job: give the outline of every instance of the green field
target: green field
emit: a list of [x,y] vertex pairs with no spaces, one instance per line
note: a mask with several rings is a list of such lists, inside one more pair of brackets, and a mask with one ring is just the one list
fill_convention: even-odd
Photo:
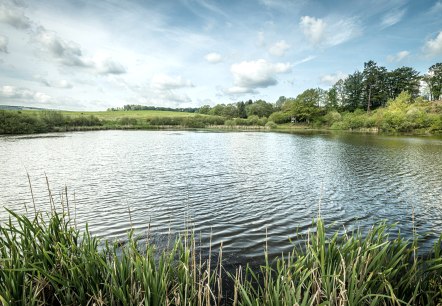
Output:
[[[106,120],[115,121],[124,117],[128,118],[141,119],[146,119],[156,117],[191,117],[195,116],[195,113],[168,111],[144,110],[138,110],[136,111],[93,111],[95,112],[87,111],[60,111],[61,114],[72,117],[88,116],[92,115],[95,116],[101,120]],[[42,111],[27,110],[22,112],[30,114],[34,113],[38,113]]]

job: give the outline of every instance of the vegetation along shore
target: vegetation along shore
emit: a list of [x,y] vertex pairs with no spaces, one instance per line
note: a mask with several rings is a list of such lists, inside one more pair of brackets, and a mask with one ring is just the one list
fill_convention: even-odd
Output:
[[303,247],[294,247],[291,252],[273,260],[269,259],[264,241],[263,265],[257,270],[247,265],[225,269],[222,258],[222,248],[209,251],[208,258],[203,258],[194,236],[188,232],[181,235],[165,250],[159,250],[149,240],[141,242],[133,231],[129,231],[126,244],[100,240],[91,235],[87,228],[83,233],[77,230],[67,204],[57,213],[54,208],[51,213],[31,212],[27,215],[19,215],[11,211],[9,221],[0,226],[0,305],[7,305],[346,305],[442,305],[442,235],[428,255],[419,257],[418,235],[411,241],[402,239],[400,234],[393,238],[389,236],[393,228],[385,224],[377,224],[367,233],[358,232],[335,234],[329,233],[321,219],[314,220],[311,233],[302,238],[306,241]]
[[245,128],[287,130],[296,129],[323,129],[361,131],[383,133],[437,134],[442,132],[442,87],[442,63],[435,64],[429,68],[428,74],[422,76],[411,67],[403,67],[390,71],[372,61],[364,63],[363,72],[357,71],[334,84],[330,89],[312,88],[306,90],[295,98],[280,97],[276,102],[270,103],[263,100],[250,100],[227,104],[207,105],[197,108],[188,108],[176,109],[137,105],[126,105],[121,108],[113,108],[100,112],[80,112],[37,110],[0,110],[0,134],[26,134],[78,130],[115,129],[199,128],[243,129]]

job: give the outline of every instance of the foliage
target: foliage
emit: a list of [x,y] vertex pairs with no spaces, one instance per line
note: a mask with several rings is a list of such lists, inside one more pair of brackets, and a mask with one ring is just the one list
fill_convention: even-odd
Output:
[[268,128],[273,129],[277,128],[277,124],[276,123],[272,121],[269,121],[264,125]]
[[290,122],[291,118],[290,114],[285,112],[279,111],[271,114],[268,119],[273,122],[279,124]]
[[76,117],[72,118],[69,116],[64,115],[60,112],[52,111],[38,111],[30,113],[27,113],[19,111],[0,111],[0,134],[23,134],[42,133],[63,130],[80,126],[101,126],[102,122],[96,117],[92,115]]
[[409,242],[400,237],[392,239],[388,235],[389,227],[384,224],[376,226],[364,237],[359,232],[328,236],[322,220],[316,220],[316,230],[308,236],[306,245],[302,248],[296,248],[284,258],[278,259],[275,265],[271,265],[266,254],[266,263],[258,273],[249,267],[243,272],[241,268],[237,269],[235,279],[238,290],[239,305],[407,305],[439,305],[442,301],[442,260],[440,253],[442,245],[440,240],[435,244],[432,255],[425,259],[416,257],[418,245],[416,240]]
[[34,211],[31,217],[10,212],[9,222],[0,226],[0,301],[2,305],[202,305],[399,305],[436,305],[442,303],[442,236],[427,256],[418,257],[419,247],[417,237],[411,241],[404,240],[399,233],[395,239],[388,236],[392,228],[383,224],[376,225],[367,233],[356,232],[330,235],[321,219],[312,224],[313,230],[305,237],[299,237],[305,241],[303,248],[295,246],[290,253],[272,262],[265,251],[264,258],[265,262],[258,271],[248,266],[244,269],[239,265],[234,273],[226,273],[223,267],[221,247],[217,260],[202,258],[195,239],[188,233],[181,235],[171,247],[161,252],[148,240],[141,243],[132,230],[124,243],[103,242],[91,235],[87,227],[82,235],[77,229],[66,202],[61,204],[64,212],[57,212],[53,203],[53,211],[47,215]]
[[427,75],[425,75],[424,80],[427,84],[429,88],[430,94],[430,100],[437,100],[442,98],[442,63],[436,63],[429,68],[429,71]]
[[152,110],[153,111],[167,111],[180,112],[184,112],[193,113],[198,111],[198,108],[176,108],[166,107],[148,106],[132,104],[127,104],[129,105],[125,105],[121,108],[109,108],[108,111],[122,111],[120,110],[129,111]]
[[257,116],[261,118],[262,117],[267,117],[271,115],[273,111],[273,105],[262,100],[259,100],[245,106],[247,116]]

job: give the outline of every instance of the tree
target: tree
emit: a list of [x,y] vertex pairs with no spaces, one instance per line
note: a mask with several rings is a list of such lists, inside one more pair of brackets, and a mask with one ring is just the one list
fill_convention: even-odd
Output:
[[238,110],[235,104],[226,104],[221,113],[223,117],[229,118],[229,119],[238,117]]
[[424,80],[427,84],[429,89],[430,95],[430,100],[438,100],[442,98],[442,63],[436,63],[429,68],[428,74],[424,76]]
[[320,104],[321,92],[317,89],[307,89],[296,97],[295,99],[287,99],[287,100],[283,107],[283,111],[288,114],[298,122],[305,122],[309,123],[320,113],[320,109],[318,105]]
[[320,102],[320,93],[318,89],[315,89],[311,88],[313,89],[308,89],[303,92],[296,97],[296,101],[297,100],[302,103],[311,106],[318,106],[319,108]]
[[336,98],[338,107],[342,107],[344,103],[345,97],[345,92],[344,81],[345,80],[341,79],[339,81],[334,84],[332,88],[336,91]]
[[420,77],[419,72],[410,67],[404,67],[398,68],[392,71],[388,72],[386,82],[387,89],[389,98],[394,99],[399,96],[400,93],[406,91],[411,95],[412,100],[418,97],[419,93],[420,81]]
[[246,104],[246,107],[247,117],[254,115],[255,115],[261,118],[262,117],[266,117],[270,116],[273,112],[273,105],[263,100],[258,100],[250,104]]
[[209,112],[210,115],[223,116],[224,108],[227,106],[224,104],[218,104],[214,106]]
[[325,104],[326,109],[330,110],[334,109],[335,110],[337,109],[339,105],[338,102],[338,93],[336,87],[333,86],[333,87],[329,89],[326,93],[327,96],[326,105]]
[[364,82],[364,77],[362,73],[358,71],[356,71],[345,79],[343,86],[344,95],[343,108],[346,110],[353,111],[358,108],[362,108],[363,104],[362,99],[363,99],[364,85],[363,80]]
[[372,107],[374,108],[385,105],[388,99],[385,80],[387,75],[387,69],[384,67],[378,67],[376,63],[370,60],[369,62],[364,63],[363,80],[364,92],[363,90],[364,96],[363,95],[364,107],[366,102],[366,107],[367,111],[370,111]]
[[287,99],[285,96],[280,96],[276,102],[275,103],[275,109],[280,110],[281,110],[283,106]]
[[237,102],[238,116],[241,118],[247,118],[246,107],[244,102],[242,100],[241,102]]
[[201,107],[200,108],[198,111],[198,113],[203,114],[207,114],[205,115],[209,114],[209,113],[211,109],[211,107],[209,105],[205,105]]

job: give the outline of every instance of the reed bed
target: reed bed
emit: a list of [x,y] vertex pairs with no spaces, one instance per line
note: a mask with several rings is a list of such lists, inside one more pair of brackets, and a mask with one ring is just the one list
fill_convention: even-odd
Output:
[[0,305],[292,305],[442,305],[442,260],[441,256],[442,236],[428,255],[418,258],[419,249],[418,240],[404,240],[399,234],[395,239],[389,236],[390,226],[383,224],[376,225],[367,234],[359,232],[329,235],[321,218],[315,221],[303,247],[296,247],[288,254],[284,254],[278,259],[270,260],[265,249],[263,256],[265,263],[258,270],[239,266],[229,272],[222,267],[222,250],[210,250],[208,258],[203,258],[192,234],[186,233],[177,238],[169,249],[160,251],[148,241],[141,243],[131,230],[125,244],[102,241],[92,236],[87,228],[82,233],[77,229],[69,211],[58,212],[54,209],[48,213],[35,212],[31,215],[20,215],[9,210],[9,221],[0,226]]

